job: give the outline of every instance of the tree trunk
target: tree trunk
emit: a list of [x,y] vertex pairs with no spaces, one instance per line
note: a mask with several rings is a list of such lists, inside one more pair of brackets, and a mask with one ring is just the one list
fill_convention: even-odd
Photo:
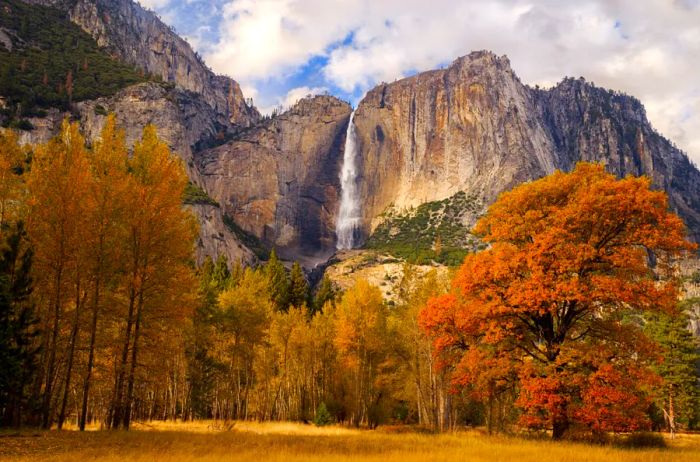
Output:
[[563,438],[567,431],[569,427],[569,423],[566,406],[556,410],[552,417],[552,436],[554,440],[559,440]]
[[675,415],[673,389],[673,384],[669,388],[669,409],[668,416],[670,433],[672,440],[675,436],[675,431],[676,427],[675,422]]
[[99,274],[95,282],[95,288],[93,296],[92,315],[87,367],[83,385],[83,391],[81,411],[79,421],[79,430],[84,432],[86,424],[87,413],[91,376],[94,363],[94,356],[99,309],[100,287],[100,278]]
[[42,402],[42,429],[50,429],[52,421],[51,414],[51,404],[52,398],[55,362],[61,307],[61,291],[63,267],[61,256],[61,263],[58,268],[55,280],[56,288],[54,299],[54,316],[50,343],[49,348],[49,356],[47,364],[46,376],[44,394]]
[[139,293],[139,299],[137,307],[135,324],[134,325],[134,337],[132,351],[131,363],[128,380],[126,401],[123,407],[122,418],[123,427],[128,430],[129,428],[131,417],[131,409],[133,401],[133,392],[138,351],[138,344],[140,333],[140,328],[143,306],[143,284]]
[[82,306],[80,290],[80,285],[79,281],[76,285],[75,315],[71,331],[68,355],[68,360],[66,368],[66,373],[61,407],[58,418],[57,426],[59,430],[62,428],[64,422],[72,373],[74,359],[75,345],[77,340],[77,336],[80,316],[81,306]]
[[122,404],[123,384],[128,358],[129,346],[131,342],[131,331],[133,323],[135,305],[136,301],[135,284],[133,281],[130,293],[127,321],[122,352],[115,382],[112,401],[108,418],[108,428],[118,428],[122,420],[122,413],[123,415]]

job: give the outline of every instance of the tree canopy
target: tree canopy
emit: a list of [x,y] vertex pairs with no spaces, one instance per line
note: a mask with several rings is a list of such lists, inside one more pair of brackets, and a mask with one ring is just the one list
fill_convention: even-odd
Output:
[[649,178],[626,177],[620,180],[605,172],[603,165],[581,163],[570,173],[558,172],[501,194],[474,229],[491,248],[468,256],[453,281],[451,293],[431,300],[421,314],[421,325],[433,336],[435,346],[455,368],[454,383],[463,386],[474,385],[477,394],[492,395],[515,389],[522,423],[533,428],[551,428],[556,439],[562,436],[573,421],[594,431],[631,430],[649,426],[645,411],[649,403],[646,387],[656,380],[648,366],[654,358],[654,345],[642,332],[638,314],[646,312],[675,312],[679,285],[673,264],[675,258],[695,247],[685,240],[685,228],[681,219],[669,211],[665,192],[651,190]]

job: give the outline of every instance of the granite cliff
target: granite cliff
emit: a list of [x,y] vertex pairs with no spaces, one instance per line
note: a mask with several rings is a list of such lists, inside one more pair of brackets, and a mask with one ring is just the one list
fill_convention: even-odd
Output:
[[243,132],[229,143],[195,154],[195,161],[204,186],[208,193],[220,203],[224,212],[246,231],[255,235],[265,244],[276,247],[281,256],[302,260],[311,265],[328,258],[335,250],[335,219],[339,205],[340,189],[338,174],[340,167],[345,132],[351,112],[350,105],[330,96],[318,96],[302,99],[290,109]]
[[[27,117],[34,130],[23,132],[22,141],[41,142],[55,134],[62,118],[69,114],[80,119],[88,140],[98,135],[107,113],[114,112],[132,144],[146,123],[157,124],[161,135],[184,161],[192,182],[198,184],[220,205],[191,204],[202,225],[197,259],[221,254],[250,263],[256,258],[241,241],[241,232],[254,236],[267,247],[275,247],[284,258],[303,260],[308,267],[326,259],[335,252],[335,227],[341,195],[339,177],[351,106],[331,96],[307,97],[282,114],[264,118],[247,102],[235,80],[213,74],[188,44],[150,12],[130,0],[24,0],[28,3],[56,8],[64,18],[90,35],[104,52],[143,71],[150,81],[126,87],[107,96],[71,104],[71,114],[48,108],[43,116]],[[685,219],[693,236],[700,239],[700,173],[684,154],[651,127],[641,103],[633,97],[597,87],[582,79],[567,78],[551,89],[531,88],[520,81],[507,59],[482,50],[457,59],[445,69],[429,71],[371,89],[359,103],[354,118],[363,220],[362,234],[368,238],[390,211],[394,217],[411,207],[464,195],[485,206],[504,190],[560,169],[569,170],[579,161],[602,161],[615,175],[647,175],[669,194],[671,205]]]
[[569,170],[579,161],[601,161],[616,175],[649,175],[655,186],[668,191],[672,207],[681,214],[696,237],[700,234],[700,174],[687,157],[651,127],[641,103],[632,97],[596,87],[582,79],[566,79],[552,89],[544,90],[523,85],[511,68],[507,58],[482,51],[457,59],[446,69],[427,72],[389,84],[382,84],[371,90],[359,104],[354,118],[362,158],[363,172],[359,181],[364,199],[365,234],[369,234],[377,224],[376,218],[389,206],[404,207],[442,199],[462,191],[490,202],[500,193],[524,181],[535,179],[558,169]]
[[98,45],[114,56],[147,72],[159,77],[166,82],[172,82],[181,88],[199,94],[218,114],[223,115],[234,126],[248,126],[258,120],[260,115],[253,105],[246,102],[238,83],[230,78],[214,74],[187,42],[161,21],[154,13],[143,8],[132,0],[25,0],[26,2],[50,6],[65,12],[70,20],[78,25],[95,39]]
[[[154,14],[130,0],[24,0],[36,8],[49,7],[61,13],[53,20],[70,21],[90,35],[103,52],[134,66],[151,76],[150,81],[126,87],[111,96],[74,103],[70,112],[55,108],[46,108],[43,114],[26,118],[34,129],[21,131],[20,140],[26,143],[42,143],[57,133],[64,117],[78,118],[87,140],[91,141],[100,133],[107,114],[114,113],[120,126],[125,129],[129,147],[140,137],[143,127],[148,123],[157,125],[159,134],[182,159],[192,182],[199,184],[201,179],[192,159],[196,149],[219,142],[221,138],[230,137],[256,123],[260,118],[258,111],[245,100],[238,84],[232,79],[214,74],[184,40],[179,37]],[[200,237],[197,242],[196,259],[200,263],[207,255],[215,258],[224,254],[231,262],[238,259],[247,264],[255,262],[256,257],[226,224],[220,207],[203,204],[193,204],[189,206],[200,221]],[[10,14],[15,10],[9,5]]]

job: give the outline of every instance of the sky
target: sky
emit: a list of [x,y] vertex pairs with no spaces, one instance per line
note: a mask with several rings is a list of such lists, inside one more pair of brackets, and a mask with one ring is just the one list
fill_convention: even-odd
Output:
[[381,82],[390,82],[416,73],[449,65],[455,58],[483,48],[508,57],[515,72],[525,84],[551,87],[567,76],[584,78],[595,85],[631,94],[641,100],[654,127],[700,163],[700,0],[289,0],[139,0],[142,5],[153,10],[191,44],[215,72],[232,77],[240,83],[246,97],[251,97],[260,111],[267,113],[280,106],[287,108],[305,95],[328,92],[356,105],[366,91]]

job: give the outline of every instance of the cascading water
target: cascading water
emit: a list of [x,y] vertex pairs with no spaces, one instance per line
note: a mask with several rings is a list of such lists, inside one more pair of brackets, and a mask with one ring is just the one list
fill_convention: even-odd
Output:
[[336,247],[340,250],[351,249],[357,244],[357,238],[361,221],[361,215],[359,191],[357,181],[358,174],[356,136],[354,121],[354,110],[350,117],[346,134],[346,138],[340,179],[341,183],[341,199],[339,213],[336,226],[337,243]]

